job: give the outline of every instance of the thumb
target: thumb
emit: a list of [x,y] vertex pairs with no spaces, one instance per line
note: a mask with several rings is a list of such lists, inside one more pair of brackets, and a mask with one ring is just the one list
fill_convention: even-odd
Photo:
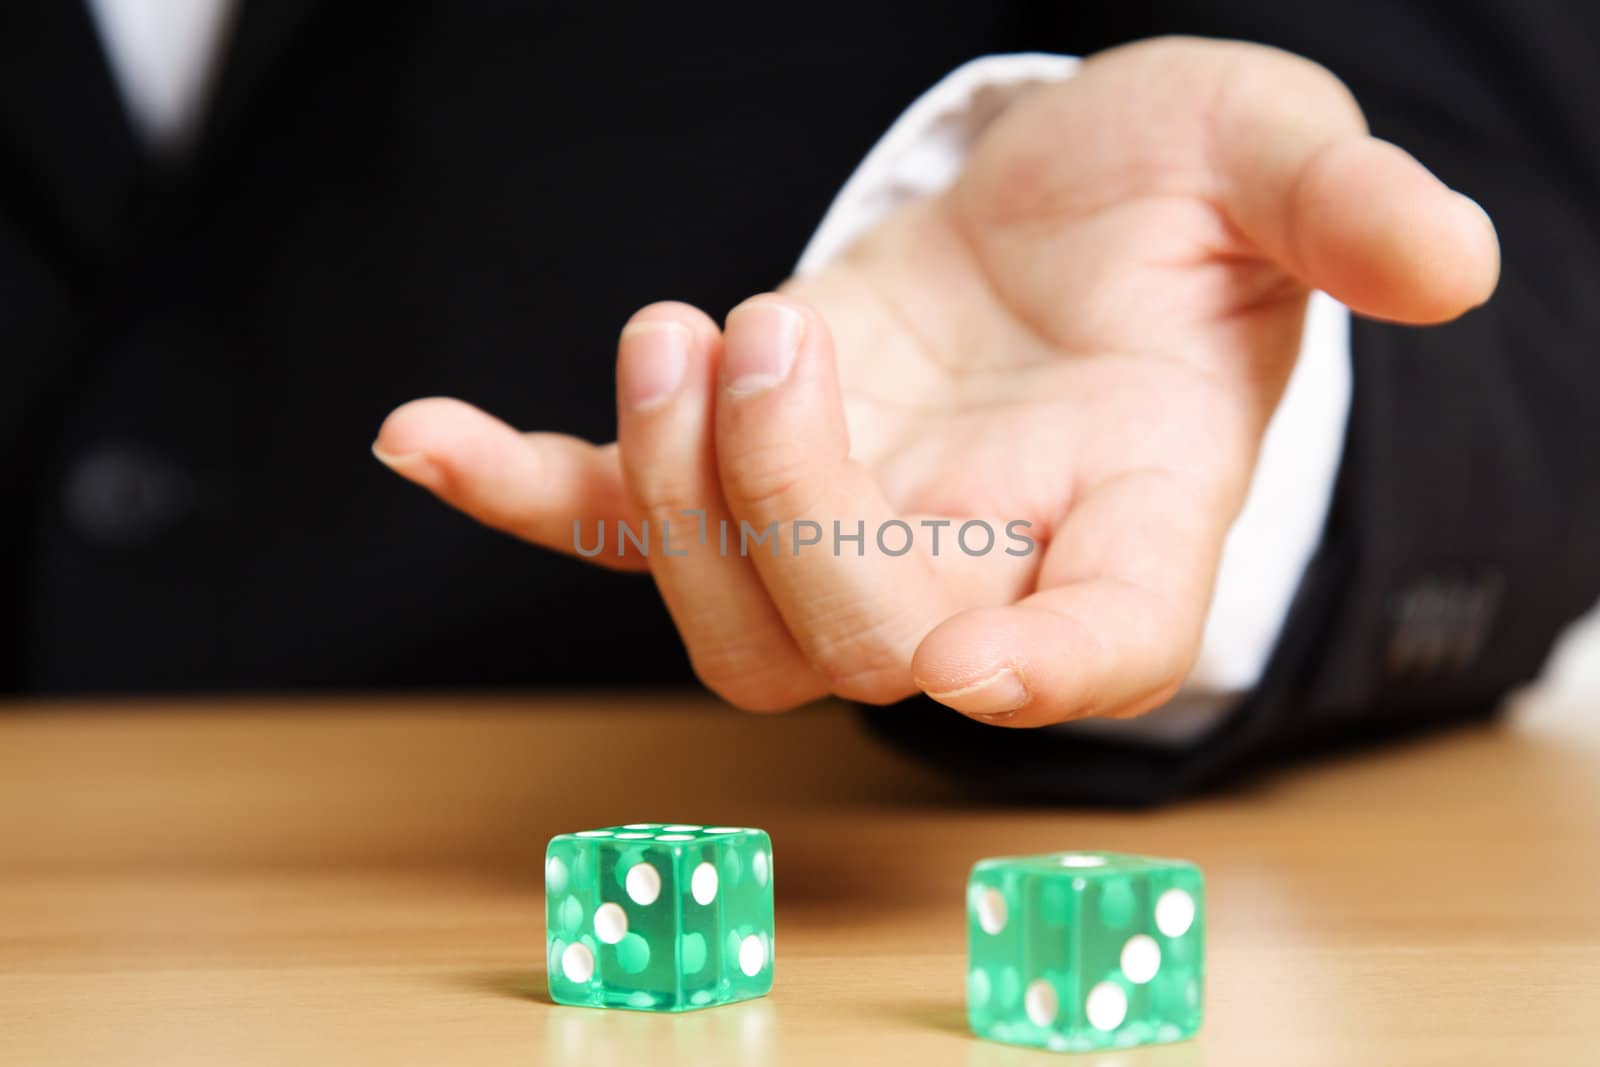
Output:
[[1308,287],[1322,289],[1358,313],[1375,318],[1420,325],[1447,321],[1485,302],[1497,286],[1500,250],[1489,215],[1473,200],[1448,188],[1401,148],[1369,137],[1357,136],[1326,142],[1304,159],[1287,189],[1240,192],[1242,199],[1278,198],[1263,210],[1279,216],[1268,222],[1281,265]]
[[[1089,218],[1130,199],[1194,198],[1211,205],[1229,226],[1228,253],[1266,260],[1307,288],[1323,289],[1361,315],[1416,324],[1446,321],[1489,299],[1499,275],[1499,250],[1493,226],[1478,205],[1448,188],[1403,150],[1369,136],[1363,113],[1347,88],[1327,68],[1277,49],[1237,42],[1168,39],[1134,43],[1091,57],[1072,80],[1022,100],[985,133],[953,194],[963,216],[984,223],[976,232],[1012,233],[1019,222]],[[1035,270],[1008,282],[1033,294]]]
[[1499,247],[1492,222],[1478,203],[1450,189],[1403,149],[1370,136],[1356,102],[1333,74],[1309,61],[1267,49],[1243,49],[1226,55],[1217,76],[1220,85],[1209,120],[1220,185],[1216,198],[1252,245],[1309,288],[1322,289],[1357,312],[1375,318],[1420,325],[1447,321],[1488,300],[1499,275]]

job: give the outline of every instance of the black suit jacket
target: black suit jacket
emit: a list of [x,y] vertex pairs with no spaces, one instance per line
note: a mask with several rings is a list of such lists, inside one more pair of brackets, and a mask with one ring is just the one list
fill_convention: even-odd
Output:
[[150,158],[131,136],[90,24],[77,4],[36,0],[0,6],[0,463],[5,689],[38,692],[567,684],[687,681],[686,661],[647,579],[601,573],[475,527],[379,468],[366,449],[384,413],[411,396],[453,393],[523,426],[610,438],[614,333],[631,310],[652,299],[682,298],[717,312],[782,279],[840,183],[906,103],[954,65],[983,52],[1037,49],[1082,53],[1158,32],[1193,32],[1268,41],[1321,60],[1351,84],[1375,128],[1489,207],[1505,244],[1505,281],[1492,304],[1441,330],[1355,325],[1356,389],[1347,451],[1327,534],[1259,691],[1209,740],[1178,752],[983,728],[923,703],[876,716],[879,731],[990,782],[1069,797],[1158,800],[1275,758],[1342,739],[1480,716],[1540,666],[1555,633],[1600,593],[1600,357],[1600,139],[1600,28],[1586,3],[1507,5],[1496,0],[1305,6],[1273,3],[1025,4],[782,7],[248,0],[202,131],[183,157]]

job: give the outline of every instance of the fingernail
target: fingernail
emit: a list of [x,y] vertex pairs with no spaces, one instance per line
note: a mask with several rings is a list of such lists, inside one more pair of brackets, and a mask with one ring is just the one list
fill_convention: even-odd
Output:
[[373,456],[394,471],[411,480],[430,488],[436,488],[442,481],[442,475],[438,467],[423,453],[418,452],[400,453],[385,452],[375,441],[371,448]]
[[737,308],[730,319],[737,319],[737,329],[730,321],[722,374],[726,389],[736,395],[751,395],[768,390],[785,380],[793,366],[805,329],[805,318],[797,311],[780,303],[762,301]]
[[928,692],[928,696],[937,701],[965,714],[993,721],[1003,721],[1028,702],[1029,693],[1020,675],[1015,669],[1006,667],[971,685],[944,692]]
[[1480,220],[1488,226],[1492,233],[1496,229],[1492,218],[1483,206],[1474,199],[1462,193],[1456,193],[1462,205],[1468,214],[1474,217],[1474,221]]
[[647,411],[664,405],[678,389],[684,379],[691,334],[681,323],[666,321],[647,321],[631,324],[624,328],[619,340],[619,382],[624,400],[634,411]]

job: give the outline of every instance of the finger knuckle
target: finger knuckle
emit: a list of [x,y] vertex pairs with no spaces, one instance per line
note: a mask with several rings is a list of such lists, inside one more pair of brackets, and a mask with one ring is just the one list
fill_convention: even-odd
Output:
[[808,467],[805,457],[785,442],[743,452],[726,458],[723,467],[724,488],[737,510],[751,517],[787,519],[807,512],[809,505],[809,484],[806,477]]
[[903,680],[904,671],[892,670],[871,670],[842,674],[830,679],[830,692],[843,699],[865,704],[880,706],[895,703],[911,695],[912,687]]
[[637,487],[636,494],[641,512],[654,528],[663,528],[669,523],[683,523],[686,517],[685,513],[703,510],[706,506],[703,496],[699,494],[688,484],[674,482],[666,484],[655,484]]
[[915,690],[911,674],[910,657],[882,634],[869,629],[847,634],[841,638],[822,640],[815,639],[808,643],[807,655],[812,665],[825,681],[829,692],[846,699],[871,704],[887,704],[903,698]]
[[786,711],[805,703],[814,696],[801,685],[801,680],[783,674],[748,656],[741,655],[732,659],[720,656],[691,656],[691,665],[698,679],[723,701],[743,711],[761,713]]
[[677,518],[682,510],[706,507],[706,494],[701,477],[691,464],[639,463],[634,456],[627,456],[624,461],[628,485],[632,496],[645,516],[656,521],[666,518]]

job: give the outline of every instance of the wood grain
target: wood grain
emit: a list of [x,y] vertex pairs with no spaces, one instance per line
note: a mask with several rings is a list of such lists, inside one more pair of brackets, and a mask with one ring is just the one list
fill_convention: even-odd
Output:
[[[0,1064],[182,1064],[883,1063],[1164,1065],[1583,1064],[1600,1061],[1600,699],[1533,700],[1506,724],[1300,770],[1237,792],[1154,814],[1059,811],[992,804],[876,747],[839,706],[776,718],[744,717],[702,699],[546,696],[18,706],[0,710]],[[1208,1022],[1196,1042],[1114,1055],[1063,1057],[977,1042],[964,1026],[962,889],[968,866],[981,855],[1097,847],[1188,857],[1206,869],[1210,893]],[[637,820],[749,823],[770,829],[780,863],[778,983],[770,999],[675,1017],[552,1007],[544,997],[541,860],[545,838],[560,830]]]

